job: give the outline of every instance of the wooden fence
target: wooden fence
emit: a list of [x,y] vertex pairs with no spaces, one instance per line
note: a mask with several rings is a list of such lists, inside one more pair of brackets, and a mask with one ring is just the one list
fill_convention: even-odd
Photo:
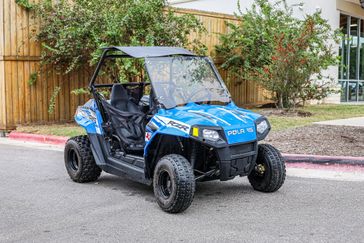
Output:
[[[86,87],[91,74],[86,71],[82,71],[68,75],[58,75],[56,70],[50,68],[46,71],[41,71],[35,84],[31,85],[28,82],[31,74],[35,72],[39,71],[40,55],[40,45],[31,39],[32,34],[37,28],[37,19],[28,11],[17,5],[14,0],[0,0],[0,130],[4,130],[13,129],[18,124],[57,122],[67,121],[72,120],[72,118],[77,106],[85,102],[88,96],[82,95],[78,96],[71,94],[71,90],[82,87]],[[214,46],[219,43],[219,34],[227,31],[224,21],[237,21],[233,16],[197,11],[176,9],[178,14],[192,13],[201,20],[209,33],[202,37],[203,41],[207,46],[211,55],[213,55]],[[241,84],[228,84],[231,94],[238,105],[263,103],[266,101],[264,91],[255,84],[250,82],[246,82]],[[54,88],[59,87],[62,89],[56,99],[56,104],[53,114],[48,113],[49,104]],[[226,78],[228,74],[224,71],[220,70],[222,77]],[[30,2],[35,2],[39,0],[34,0]]]

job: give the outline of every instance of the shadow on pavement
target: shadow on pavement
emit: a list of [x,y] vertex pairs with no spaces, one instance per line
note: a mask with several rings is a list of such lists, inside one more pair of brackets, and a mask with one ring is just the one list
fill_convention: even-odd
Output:
[[[240,195],[244,194],[246,195],[256,193],[252,188],[247,182],[243,183],[241,179],[236,179],[231,181],[226,182],[216,181],[204,182],[200,182],[196,184],[196,188],[194,202],[202,202],[211,200],[212,198],[217,200],[221,199],[224,200],[235,197],[238,193]],[[125,177],[120,177],[107,174],[103,174],[96,183],[107,189],[121,191],[123,195],[129,196],[133,196],[144,197],[148,201],[155,202],[153,187],[141,184],[128,179]]]

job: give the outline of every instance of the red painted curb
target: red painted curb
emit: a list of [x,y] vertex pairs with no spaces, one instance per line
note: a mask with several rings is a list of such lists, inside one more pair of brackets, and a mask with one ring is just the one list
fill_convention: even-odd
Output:
[[304,162],[294,163],[288,163],[290,162],[286,163],[288,169],[289,168],[307,169],[324,170],[344,172],[364,173],[364,167],[363,165],[343,164],[332,164],[334,163],[328,164],[306,163]]
[[325,164],[340,164],[359,165],[363,165],[364,167],[364,157],[341,156],[328,156],[316,155],[294,154],[282,154],[282,155],[286,161],[286,162],[293,163],[304,163]]
[[24,141],[31,142],[36,142],[48,144],[59,145],[65,145],[66,141],[70,138],[66,137],[59,136],[47,135],[34,134],[18,132],[12,131],[8,136],[9,139]]

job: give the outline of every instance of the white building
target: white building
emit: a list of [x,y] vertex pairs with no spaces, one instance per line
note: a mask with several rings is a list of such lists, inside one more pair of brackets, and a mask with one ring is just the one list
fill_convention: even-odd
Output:
[[[339,55],[342,57],[343,68],[333,67],[328,70],[329,75],[336,79],[341,86],[342,91],[341,95],[334,95],[327,100],[327,102],[364,102],[364,8],[364,0],[287,0],[288,5],[304,3],[303,8],[295,8],[295,17],[303,17],[303,13],[311,13],[320,9],[324,18],[328,20],[331,25],[334,29],[342,28],[345,35],[342,42],[338,48]],[[228,14],[233,14],[238,12],[238,0],[169,0],[170,4],[175,7],[200,10]],[[254,0],[240,0],[240,4],[243,11],[251,6]],[[363,1],[363,8],[360,6]]]

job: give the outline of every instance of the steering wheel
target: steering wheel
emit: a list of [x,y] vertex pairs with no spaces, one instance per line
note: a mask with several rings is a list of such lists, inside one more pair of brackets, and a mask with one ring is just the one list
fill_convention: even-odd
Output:
[[211,93],[206,90],[208,89],[202,88],[204,89],[199,89],[194,92],[187,97],[186,100],[187,101],[193,100],[191,99],[194,98],[196,95],[202,93],[200,92],[204,92],[206,93],[208,97],[207,96],[207,101],[211,99]]

